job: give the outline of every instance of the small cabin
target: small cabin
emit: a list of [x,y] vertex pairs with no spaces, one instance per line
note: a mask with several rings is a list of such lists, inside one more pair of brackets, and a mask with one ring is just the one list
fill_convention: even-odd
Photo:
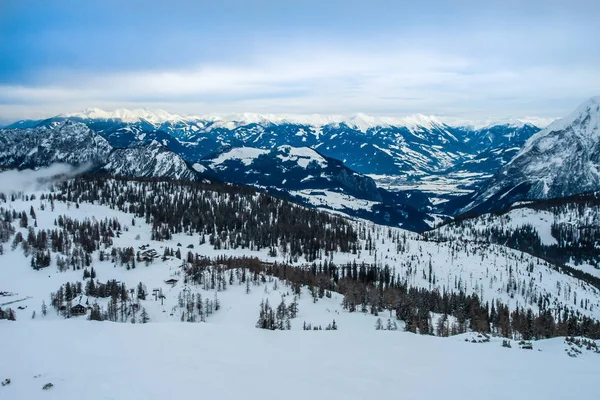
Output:
[[142,252],[141,255],[143,257],[153,258],[157,258],[158,256],[157,252],[153,249],[149,249]]
[[176,279],[170,279],[165,281],[166,284],[174,285],[179,281]]
[[520,341],[519,344],[520,348],[523,349],[532,350],[533,348],[532,342],[530,341]]
[[75,316],[84,315],[86,314],[87,310],[83,305],[79,304],[73,306],[70,310],[71,315]]

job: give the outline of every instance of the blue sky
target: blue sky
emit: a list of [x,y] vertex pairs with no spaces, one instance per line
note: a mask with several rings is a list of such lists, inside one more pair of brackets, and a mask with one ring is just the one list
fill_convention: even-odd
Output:
[[600,23],[600,1],[432,1],[414,2],[392,1],[274,1],[112,1],[0,0],[0,121],[47,116],[96,106],[104,109],[150,107],[186,114],[229,113],[237,112],[350,114],[360,112],[377,115],[433,114],[453,119],[479,120],[491,118],[555,117],[564,115],[590,96],[600,95]]

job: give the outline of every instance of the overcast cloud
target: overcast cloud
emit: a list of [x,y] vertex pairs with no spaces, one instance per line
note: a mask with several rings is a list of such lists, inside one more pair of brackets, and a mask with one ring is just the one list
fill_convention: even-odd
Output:
[[170,1],[167,5],[158,2],[60,1],[25,2],[8,0],[0,4],[0,121],[44,117],[94,106],[107,109],[150,107],[185,114],[230,113],[234,112],[350,114],[360,112],[377,115],[433,114],[456,120],[483,120],[491,118],[556,117],[565,115],[588,97],[600,94],[599,1],[537,2],[436,1],[419,4],[379,1],[238,1]]

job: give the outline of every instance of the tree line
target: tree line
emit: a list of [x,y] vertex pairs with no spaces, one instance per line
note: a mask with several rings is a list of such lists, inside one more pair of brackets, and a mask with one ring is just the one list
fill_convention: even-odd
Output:
[[210,242],[214,249],[244,249],[255,250],[268,249],[273,256],[280,253],[292,261],[302,256],[311,261],[335,251],[349,252],[357,240],[356,232],[346,219],[332,214],[298,206],[290,202],[245,188],[223,185],[209,185],[194,183],[151,181],[143,180],[131,181],[95,176],[84,176],[58,184],[49,196],[51,201],[73,202],[76,206],[81,202],[92,202],[125,212],[132,213],[152,226],[152,240],[170,240],[174,234],[181,233],[197,236]]

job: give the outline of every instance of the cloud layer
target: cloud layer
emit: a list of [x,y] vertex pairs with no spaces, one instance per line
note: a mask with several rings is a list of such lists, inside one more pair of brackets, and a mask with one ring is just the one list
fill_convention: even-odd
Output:
[[[399,8],[386,2],[375,2],[381,10],[351,10],[335,14],[335,9],[312,10],[318,21],[331,13],[330,26],[315,26],[305,22],[310,10],[298,8],[299,16],[290,19],[285,10],[276,8],[253,25],[234,12],[229,22],[223,9],[203,10],[204,25],[200,30],[184,15],[178,28],[171,20],[154,30],[136,33],[121,27],[92,27],[87,31],[69,21],[63,31],[55,26],[47,45],[69,54],[72,59],[48,56],[42,64],[36,64],[31,45],[22,44],[22,58],[0,71],[0,120],[39,117],[96,106],[101,108],[134,107],[163,108],[173,112],[193,114],[243,112],[280,113],[367,113],[381,115],[404,115],[418,112],[463,119],[537,116],[552,117],[563,115],[586,98],[600,93],[600,48],[596,42],[600,29],[589,15],[600,12],[599,2],[575,1],[566,9],[557,2],[528,2],[528,9],[505,1],[505,8],[487,9],[466,0],[453,9],[443,8],[445,3],[429,2],[429,8]],[[69,31],[82,33],[70,45],[79,45],[84,38],[89,39],[88,47],[69,53],[64,42]],[[98,33],[106,33],[106,47],[98,47]],[[270,21],[269,17],[289,20],[289,25]],[[9,31],[18,43],[26,40],[19,34]],[[215,21],[226,21],[227,33]],[[365,18],[379,15],[379,24]],[[210,28],[221,35],[207,37]],[[0,41],[0,51],[10,46]],[[352,1],[345,3],[348,7],[357,5]],[[97,56],[106,53],[105,62]],[[445,12],[436,14],[436,6]],[[206,19],[212,11],[214,20]],[[123,42],[132,46],[128,52]],[[189,35],[181,34],[188,27]],[[23,59],[31,59],[29,66]]]
[[47,188],[54,183],[70,178],[83,173],[91,168],[91,164],[86,164],[76,167],[66,164],[56,163],[48,167],[35,170],[11,170],[0,172],[0,192],[7,194],[22,192],[28,192],[40,190]]

